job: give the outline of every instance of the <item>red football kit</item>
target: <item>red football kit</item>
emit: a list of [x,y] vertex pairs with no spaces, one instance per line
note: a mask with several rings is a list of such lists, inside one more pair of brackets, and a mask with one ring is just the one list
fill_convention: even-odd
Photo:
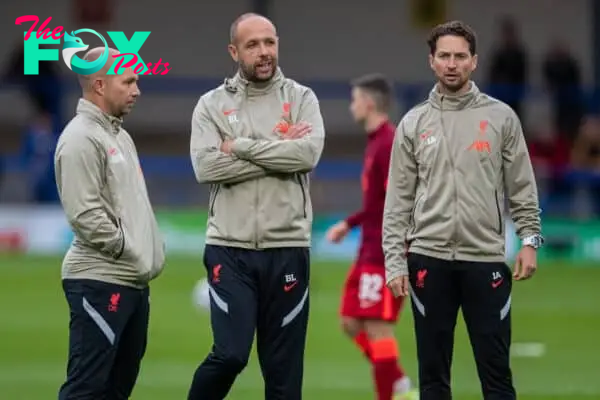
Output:
[[368,141],[366,149],[361,181],[363,200],[362,210],[348,217],[346,221],[351,228],[361,226],[361,240],[357,258],[348,275],[344,290],[341,309],[341,314],[348,317],[376,319],[394,322],[397,318],[404,298],[395,298],[385,284],[385,277],[384,256],[382,246],[382,226],[388,174],[391,152],[396,128],[389,122],[385,122],[368,135]]

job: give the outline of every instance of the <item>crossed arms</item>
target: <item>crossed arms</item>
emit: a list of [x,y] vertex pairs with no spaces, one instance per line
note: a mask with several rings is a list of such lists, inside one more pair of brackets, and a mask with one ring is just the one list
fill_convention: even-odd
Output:
[[270,174],[305,172],[311,171],[319,161],[324,146],[324,126],[318,101],[313,91],[309,90],[303,96],[298,119],[311,125],[313,130],[301,138],[277,141],[245,138],[234,138],[227,146],[230,153],[222,151],[223,139],[220,135],[215,124],[211,119],[208,112],[205,97],[201,98],[194,111],[192,122],[192,129],[190,150],[191,160],[197,181],[201,183],[222,184],[233,184],[266,176]]

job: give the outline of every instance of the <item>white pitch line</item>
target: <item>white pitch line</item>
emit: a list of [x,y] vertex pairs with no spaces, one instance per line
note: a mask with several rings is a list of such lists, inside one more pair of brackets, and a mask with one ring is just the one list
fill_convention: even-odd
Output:
[[518,342],[512,344],[511,350],[511,354],[513,357],[526,358],[539,358],[545,355],[546,351],[546,346],[544,343],[532,342]]

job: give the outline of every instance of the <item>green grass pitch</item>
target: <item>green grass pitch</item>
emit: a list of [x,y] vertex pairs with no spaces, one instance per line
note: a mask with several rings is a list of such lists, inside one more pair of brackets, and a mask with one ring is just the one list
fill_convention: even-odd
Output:
[[[541,265],[537,276],[531,282],[515,283],[513,299],[513,343],[539,343],[543,351],[527,345],[515,345],[512,362],[519,398],[525,400],[583,400],[600,399],[600,291],[600,268],[556,263],[552,265]],[[0,398],[8,400],[45,400],[54,398],[65,374],[68,314],[60,283],[60,259],[19,256],[0,256],[0,305],[2,312],[0,327]],[[197,279],[205,275],[199,259],[169,258],[165,273],[152,284],[150,342],[139,379],[132,398],[136,400],[184,399],[196,366],[209,351],[211,340],[208,316],[194,309],[191,302],[191,291]],[[311,316],[306,355],[304,398],[312,400],[331,399],[357,400],[373,399],[370,369],[359,353],[340,331],[337,315],[340,291],[348,265],[315,262],[312,267],[312,285]],[[457,330],[453,376],[454,397],[463,400],[481,399],[479,384],[461,317]],[[236,400],[263,400],[263,383],[254,354],[248,367],[238,378],[228,399]],[[411,310],[407,306],[397,327],[404,366],[411,376],[415,378],[416,366]]]

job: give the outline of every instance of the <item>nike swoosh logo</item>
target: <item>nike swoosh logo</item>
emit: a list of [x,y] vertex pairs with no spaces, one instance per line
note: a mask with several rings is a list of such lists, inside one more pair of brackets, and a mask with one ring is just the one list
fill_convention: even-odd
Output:
[[237,111],[237,109],[232,109],[230,110],[224,110],[223,113],[226,117],[227,116]]
[[495,289],[501,285],[504,279],[504,278],[501,279],[495,282],[492,282],[492,287]]
[[289,292],[291,290],[296,286],[298,282],[297,281],[292,283],[288,285],[286,285],[284,286],[284,290],[285,292]]

